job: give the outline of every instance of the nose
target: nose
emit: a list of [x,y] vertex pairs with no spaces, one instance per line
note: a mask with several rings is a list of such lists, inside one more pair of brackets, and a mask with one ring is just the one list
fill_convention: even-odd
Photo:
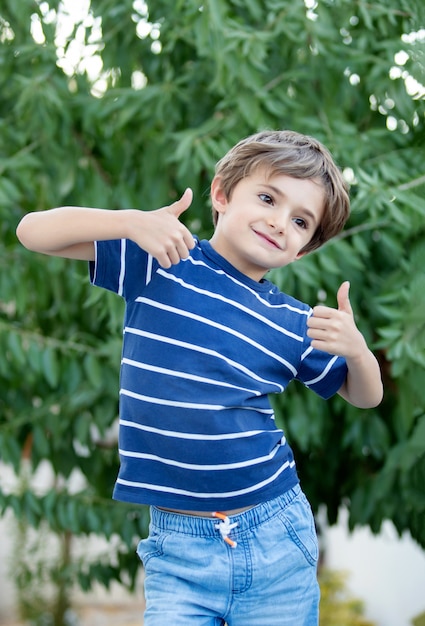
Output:
[[286,221],[284,215],[275,213],[275,214],[270,215],[267,221],[270,228],[277,234],[281,235],[285,233],[286,229]]

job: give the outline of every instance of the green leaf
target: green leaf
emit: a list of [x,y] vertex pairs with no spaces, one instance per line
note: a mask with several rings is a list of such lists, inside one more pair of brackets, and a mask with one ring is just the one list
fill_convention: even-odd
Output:
[[84,368],[89,380],[95,389],[103,386],[103,380],[102,367],[100,361],[94,355],[88,354],[84,360]]
[[59,364],[56,353],[53,349],[48,347],[44,349],[42,356],[42,361],[43,369],[45,377],[51,388],[56,388],[58,384],[59,378]]

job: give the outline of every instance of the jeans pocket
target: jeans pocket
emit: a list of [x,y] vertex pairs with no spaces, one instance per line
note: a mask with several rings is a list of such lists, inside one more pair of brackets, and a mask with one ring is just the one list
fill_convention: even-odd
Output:
[[318,560],[319,554],[318,543],[313,513],[305,495],[301,493],[281,512],[280,519],[293,543],[300,549],[304,556],[311,565],[316,565]]
[[157,557],[163,555],[163,543],[165,539],[165,534],[158,534],[154,532],[149,534],[147,538],[141,540],[138,545],[136,551],[145,568],[147,564],[152,557]]

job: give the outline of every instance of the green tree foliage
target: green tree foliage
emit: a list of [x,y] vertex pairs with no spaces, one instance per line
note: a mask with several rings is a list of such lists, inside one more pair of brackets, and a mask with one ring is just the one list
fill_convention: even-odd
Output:
[[[315,508],[325,503],[332,523],[342,502],[349,507],[351,527],[368,524],[376,532],[385,518],[393,521],[400,533],[407,530],[425,546],[425,209],[424,126],[425,6],[421,0],[295,2],[291,0],[120,0],[91,0],[90,14],[70,23],[60,12],[59,1],[3,0],[0,9],[0,458],[19,474],[24,458],[35,470],[47,458],[55,476],[50,491],[41,493],[28,486],[17,491],[3,486],[0,503],[37,528],[43,519],[58,533],[121,535],[124,546],[113,561],[82,564],[77,575],[85,588],[96,578],[106,583],[114,578],[132,584],[137,567],[133,549],[137,537],[146,532],[147,510],[110,502],[110,496],[117,469],[116,441],[112,424],[116,424],[122,305],[118,298],[89,286],[85,264],[30,254],[17,243],[14,229],[24,213],[66,204],[118,208],[153,209],[172,202],[190,185],[196,197],[184,220],[203,238],[212,234],[208,194],[215,163],[236,140],[261,128],[289,128],[316,136],[329,147],[352,184],[352,216],[344,233],[319,251],[272,276],[283,289],[314,305],[318,300],[334,307],[337,288],[344,279],[351,280],[351,297],[359,325],[381,360],[386,392],[384,403],[375,410],[359,411],[336,397],[326,403],[295,384],[274,405],[296,454],[303,485]],[[85,487],[73,493],[69,480],[76,468],[87,478]]]

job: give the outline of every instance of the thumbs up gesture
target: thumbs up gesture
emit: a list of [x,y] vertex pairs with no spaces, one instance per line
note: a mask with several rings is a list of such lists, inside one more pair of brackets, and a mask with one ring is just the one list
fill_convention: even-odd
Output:
[[312,347],[329,353],[347,358],[352,358],[364,351],[366,344],[363,336],[358,329],[355,323],[352,309],[349,298],[349,292],[350,284],[346,280],[339,288],[337,294],[338,309],[320,305],[314,307],[313,314],[309,319],[307,323],[308,327],[307,335],[312,339],[311,344]]
[[183,212],[187,210],[191,204],[193,195],[192,190],[188,188],[179,200],[168,206],[152,211],[144,211],[134,210],[130,211],[131,215],[129,229],[129,238],[154,257],[162,267],[168,268],[173,264],[179,263],[181,259],[187,258],[190,250],[195,246],[191,233],[179,219]]

